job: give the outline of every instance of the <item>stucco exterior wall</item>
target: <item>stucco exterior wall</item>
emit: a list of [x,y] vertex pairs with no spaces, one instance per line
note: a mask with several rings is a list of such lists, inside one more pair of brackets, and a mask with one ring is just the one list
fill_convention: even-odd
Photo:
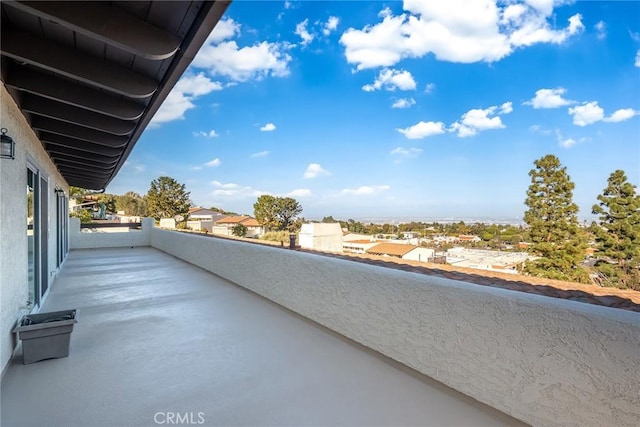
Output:
[[406,254],[402,257],[403,259],[427,262],[429,257],[433,257],[435,252],[433,249],[425,248],[415,248],[415,249]]
[[532,425],[557,426],[640,426],[640,368],[640,317],[637,313],[455,281],[283,249],[154,229],[151,236],[152,246],[206,269],[421,372],[455,389]]
[[27,205],[26,189],[27,185],[27,164],[28,158],[48,179],[48,210],[47,214],[48,228],[48,265],[49,287],[53,284],[56,272],[56,200],[54,192],[56,185],[68,194],[68,185],[60,175],[48,156],[42,145],[2,83],[0,83],[0,125],[7,130],[7,134],[15,141],[15,159],[0,159],[0,330],[0,368],[4,368],[11,356],[14,346],[12,329],[16,321],[29,310],[25,305],[28,299],[27,278],[27,233],[26,229]]
[[123,247],[133,247],[150,246],[150,240],[151,230],[154,226],[154,218],[141,218],[142,230],[127,230],[124,232],[112,232],[108,229],[103,232],[82,232],[80,225],[80,219],[71,217],[69,220],[70,249],[85,249],[100,248]]
[[310,223],[308,224],[303,224],[299,234],[299,243],[302,248],[314,249],[320,251],[339,252],[343,252],[343,234],[339,223]]

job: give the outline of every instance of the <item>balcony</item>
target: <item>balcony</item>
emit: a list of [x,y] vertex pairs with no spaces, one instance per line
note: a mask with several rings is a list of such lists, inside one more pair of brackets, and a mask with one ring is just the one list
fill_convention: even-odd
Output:
[[79,322],[71,337],[71,356],[22,366],[19,355],[13,360],[2,381],[2,424],[11,426],[34,425],[94,426],[171,424],[168,419],[211,425],[365,425],[476,426],[531,425],[640,425],[639,370],[640,317],[638,313],[432,277],[296,251],[156,229],[146,220],[142,230],[125,233],[79,233],[79,224],[72,222],[71,239],[73,250],[55,282],[44,311],[78,308]]
[[[16,359],[6,375],[2,391],[2,425],[55,425],[76,426],[99,425],[152,425],[166,418],[166,412],[201,414],[207,425],[472,425],[476,426],[521,425],[515,420],[477,403],[332,332],[204,270],[152,248],[80,250],[72,252],[44,309],[78,307],[80,322],[73,333],[70,357],[23,366]],[[28,408],[32,402],[38,402],[38,408]]]

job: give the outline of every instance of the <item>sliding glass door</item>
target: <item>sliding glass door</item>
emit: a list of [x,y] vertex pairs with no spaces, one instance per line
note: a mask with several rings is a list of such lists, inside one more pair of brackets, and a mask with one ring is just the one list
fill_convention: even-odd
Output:
[[56,266],[60,267],[65,258],[68,251],[68,201],[63,191],[56,189],[56,247],[57,251]]
[[48,254],[49,250],[48,239],[49,234],[48,229],[49,204],[48,181],[45,177],[40,176],[39,194],[40,206],[39,214],[40,226],[39,234],[40,236],[40,288],[39,301],[41,301],[47,290],[49,285],[49,273]]
[[27,222],[26,226],[28,251],[27,266],[28,305],[33,309],[38,308],[49,286],[48,229],[48,214],[49,210],[48,183],[47,177],[42,175],[34,164],[28,162],[27,173],[27,186],[26,190],[27,204]]
[[37,307],[39,304],[39,288],[38,284],[39,266],[40,259],[39,254],[39,229],[40,225],[38,187],[39,183],[36,171],[29,167],[27,170],[27,231],[28,257],[27,270],[28,278],[27,282],[28,290],[28,304],[32,307]]

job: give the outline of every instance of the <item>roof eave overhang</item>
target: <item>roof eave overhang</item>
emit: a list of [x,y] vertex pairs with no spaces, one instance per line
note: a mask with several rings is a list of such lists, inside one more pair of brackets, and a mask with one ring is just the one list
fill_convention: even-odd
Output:
[[230,0],[175,2],[152,1],[128,2],[118,1],[100,2],[88,1],[78,8],[78,2],[52,1],[47,2],[2,0],[2,15],[1,71],[2,80],[61,174],[68,184],[94,190],[104,190],[120,171],[144,131],[173,88],[190,64],[230,4]]

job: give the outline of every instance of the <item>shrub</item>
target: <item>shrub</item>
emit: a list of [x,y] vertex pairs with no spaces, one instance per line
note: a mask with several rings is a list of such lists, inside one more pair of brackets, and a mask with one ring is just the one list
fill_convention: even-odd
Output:
[[247,227],[242,224],[236,224],[232,229],[232,234],[235,236],[240,237],[244,237],[247,233]]

